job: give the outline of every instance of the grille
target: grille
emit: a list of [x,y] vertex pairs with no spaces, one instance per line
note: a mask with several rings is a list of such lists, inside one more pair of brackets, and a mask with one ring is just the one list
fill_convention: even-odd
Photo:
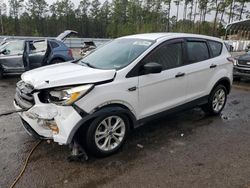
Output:
[[32,86],[22,81],[19,81],[17,84],[15,97],[15,101],[17,105],[24,109],[28,109],[32,107],[35,104],[34,99],[32,94],[33,88]]
[[250,61],[248,61],[238,60],[238,64],[239,66],[243,66],[250,67]]
[[246,70],[238,69],[236,70],[241,73],[250,74],[250,70]]

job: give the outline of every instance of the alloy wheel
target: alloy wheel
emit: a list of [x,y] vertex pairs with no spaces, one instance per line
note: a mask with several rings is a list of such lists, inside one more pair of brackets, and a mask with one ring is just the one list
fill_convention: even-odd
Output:
[[95,141],[96,145],[100,150],[105,151],[109,151],[113,150],[118,147],[119,147],[123,140],[125,136],[126,127],[125,124],[124,120],[121,117],[117,116],[110,116],[108,117],[107,117],[99,123],[95,132]]
[[212,105],[213,109],[215,112],[219,112],[223,107],[225,103],[226,98],[226,94],[224,90],[222,89],[220,89],[216,91],[214,95]]

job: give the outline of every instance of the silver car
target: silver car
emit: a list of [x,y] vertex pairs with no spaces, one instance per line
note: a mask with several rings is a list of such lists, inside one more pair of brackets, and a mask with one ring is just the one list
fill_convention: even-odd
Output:
[[59,35],[56,39],[46,39],[34,41],[35,40],[18,40],[10,41],[6,42],[0,46],[0,79],[7,74],[12,74],[21,73],[25,71],[44,66],[61,62],[69,61],[74,59],[71,49],[65,45],[64,40],[67,37],[72,34],[76,34],[78,32],[67,30]]

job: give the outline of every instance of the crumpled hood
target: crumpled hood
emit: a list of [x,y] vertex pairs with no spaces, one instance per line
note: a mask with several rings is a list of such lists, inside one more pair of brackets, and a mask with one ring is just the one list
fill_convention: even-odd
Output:
[[117,70],[106,70],[96,69],[76,64],[68,62],[64,63],[62,63],[43,67],[26,72],[21,76],[22,80],[27,83],[32,85],[35,89],[41,89],[65,86],[83,84],[94,83],[106,81],[111,80],[115,77],[116,71]]

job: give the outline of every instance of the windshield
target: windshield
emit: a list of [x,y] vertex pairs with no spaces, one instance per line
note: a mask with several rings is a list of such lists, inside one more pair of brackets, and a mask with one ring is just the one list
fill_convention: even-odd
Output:
[[80,61],[80,64],[87,64],[88,66],[100,69],[114,69],[118,70],[128,65],[129,64],[138,57],[145,51],[153,44],[153,41],[148,40],[136,39],[117,39],[101,47],[95,51],[91,53],[85,57]]

